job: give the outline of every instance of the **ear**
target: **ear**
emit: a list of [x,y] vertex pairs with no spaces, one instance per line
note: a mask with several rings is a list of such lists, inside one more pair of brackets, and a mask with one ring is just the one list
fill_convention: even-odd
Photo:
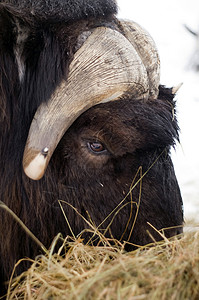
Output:
[[142,145],[139,146],[143,149],[164,148],[170,146],[174,146],[177,139],[179,142],[179,135],[178,133],[179,129],[176,118],[174,96],[172,93],[172,89],[160,86],[158,99],[151,101],[144,102],[140,103],[140,107],[135,117],[136,121],[134,125],[136,126],[136,130],[140,133],[143,138]]

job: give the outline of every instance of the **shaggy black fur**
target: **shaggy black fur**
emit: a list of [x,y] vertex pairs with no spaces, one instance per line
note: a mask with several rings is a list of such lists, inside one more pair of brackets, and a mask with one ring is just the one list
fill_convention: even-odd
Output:
[[[158,101],[133,101],[130,96],[113,103],[101,104],[90,109],[77,119],[62,139],[51,160],[44,177],[38,182],[30,181],[23,172],[22,165],[23,151],[32,119],[37,108],[43,101],[47,101],[54,90],[63,78],[67,78],[68,66],[74,54],[78,35],[82,32],[105,23],[115,23],[113,15],[116,9],[113,1],[95,1],[74,1],[47,1],[57,5],[51,20],[75,20],[87,17],[87,19],[71,24],[55,24],[51,26],[31,24],[23,17],[24,2],[33,5],[35,14],[42,22],[48,20],[51,15],[51,6],[47,7],[46,16],[40,6],[45,1],[4,1],[14,6],[15,13],[19,7],[22,15],[17,16],[0,1],[0,199],[8,205],[45,246],[49,247],[55,235],[60,232],[64,235],[71,234],[58,203],[58,199],[64,200],[74,206],[86,219],[89,215],[97,227],[121,201],[129,191],[131,184],[140,178],[140,173],[134,178],[141,165],[143,174],[148,171],[129,196],[123,203],[110,228],[106,235],[143,245],[152,241],[147,230],[157,239],[161,238],[146,224],[149,222],[158,229],[183,224],[182,202],[178,185],[169,153],[170,148],[178,137],[178,126],[173,114],[175,105],[171,91],[161,86]],[[1,284],[8,279],[17,260],[25,256],[33,257],[41,251],[7,212],[0,209],[0,280]],[[63,207],[75,235],[88,226],[67,203],[62,203]],[[23,75],[20,79],[16,54],[17,43],[21,28],[27,35],[23,42],[20,58],[24,65]],[[93,142],[102,143],[104,151],[95,154],[90,148]],[[137,206],[131,202],[138,202],[140,194],[140,204],[138,216],[134,229],[129,238]],[[167,237],[182,231],[181,229],[166,230]],[[103,232],[112,219],[112,215],[99,229]],[[28,266],[24,263],[17,268],[18,274]],[[125,229],[132,210],[132,215],[126,233]],[[84,8],[84,12],[79,10],[83,2],[87,4]],[[61,4],[65,7],[59,16]],[[84,239],[88,240],[90,234],[85,234]],[[92,17],[101,16],[95,22]],[[133,247],[127,244],[127,250]]]
[[27,21],[32,21],[34,20],[38,22],[47,23],[73,22],[78,20],[92,18],[90,17],[96,18],[114,14],[118,13],[117,12],[117,6],[115,0],[52,0],[1,0],[0,3],[15,15],[21,16]]

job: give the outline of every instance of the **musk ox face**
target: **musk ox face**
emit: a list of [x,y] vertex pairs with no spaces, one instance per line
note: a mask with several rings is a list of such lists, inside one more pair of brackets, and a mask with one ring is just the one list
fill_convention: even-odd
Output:
[[[143,245],[152,241],[146,230],[149,230],[156,239],[160,239],[156,233],[152,231],[147,222],[160,229],[174,226],[178,226],[174,229],[164,231],[168,237],[181,232],[183,219],[182,212],[182,202],[172,163],[169,154],[170,145],[174,145],[174,139],[178,137],[178,128],[172,114],[172,101],[168,96],[166,101],[159,98],[156,103],[152,100],[147,102],[143,101],[132,101],[132,99],[124,99],[117,102],[97,105],[81,115],[69,129],[62,139],[54,154],[46,176],[51,172],[51,166],[58,166],[61,185],[59,199],[63,199],[63,204],[68,216],[73,215],[70,219],[76,234],[85,228],[90,228],[75,212],[71,207],[64,203],[72,200],[71,204],[86,218],[90,218],[102,233],[111,223],[107,236],[125,240],[134,244]],[[133,231],[131,232],[138,206],[139,201],[139,213]],[[126,225],[128,228],[125,232]],[[130,191],[135,184],[135,187]]]

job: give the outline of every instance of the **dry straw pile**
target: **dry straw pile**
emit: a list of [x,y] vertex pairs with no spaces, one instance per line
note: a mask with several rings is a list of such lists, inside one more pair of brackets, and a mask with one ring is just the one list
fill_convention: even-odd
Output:
[[91,299],[97,300],[104,299],[128,299],[135,300],[148,299],[152,300],[177,299],[181,300],[186,299],[199,299],[199,232],[195,233],[186,233],[181,239],[167,240],[152,246],[142,247],[135,251],[127,253],[123,251],[123,245],[118,244],[111,246],[108,240],[103,239],[103,245],[94,247],[88,245],[84,245],[80,239],[75,240],[68,237],[63,242],[62,246],[57,253],[53,253],[57,241],[60,237],[56,238],[50,250],[44,255],[39,256],[33,261],[30,269],[19,277],[12,280],[10,284],[7,299],[46,299],[50,300]]

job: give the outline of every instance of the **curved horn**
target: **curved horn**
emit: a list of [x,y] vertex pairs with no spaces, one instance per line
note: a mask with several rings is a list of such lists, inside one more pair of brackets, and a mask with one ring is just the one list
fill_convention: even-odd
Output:
[[136,22],[130,21],[121,20],[120,23],[123,33],[133,46],[141,58],[142,61],[146,69],[148,75],[149,83],[149,98],[152,99],[156,99],[158,95],[159,91],[158,86],[159,88],[160,76],[160,61],[158,52],[155,44],[154,41],[147,31],[140,26]]
[[112,29],[104,27],[100,27],[95,29],[91,35],[86,40],[81,48],[75,53],[74,58],[70,65],[67,81],[63,81],[57,88],[48,103],[41,104],[36,113],[31,125],[28,138],[24,152],[23,165],[26,175],[32,179],[37,180],[41,178],[56,147],[63,135],[76,118],[89,108],[99,103],[118,99],[130,90],[132,98],[139,99],[149,98],[149,83],[146,69],[140,57],[131,43],[120,33]]

